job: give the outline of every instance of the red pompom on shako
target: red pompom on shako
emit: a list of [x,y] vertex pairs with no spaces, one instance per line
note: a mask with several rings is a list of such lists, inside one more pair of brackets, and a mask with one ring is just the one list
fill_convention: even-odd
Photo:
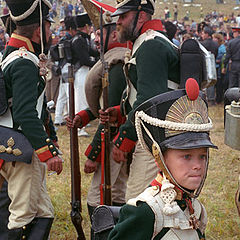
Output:
[[192,101],[196,100],[198,98],[199,94],[199,86],[197,82],[194,78],[188,78],[186,82],[185,87],[188,98]]

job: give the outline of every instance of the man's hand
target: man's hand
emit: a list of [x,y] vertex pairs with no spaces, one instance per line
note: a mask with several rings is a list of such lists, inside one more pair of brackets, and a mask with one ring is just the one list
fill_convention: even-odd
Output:
[[82,124],[82,120],[80,116],[79,115],[75,115],[74,119],[72,121],[68,116],[66,119],[66,124],[68,128],[68,129],[76,127],[77,128],[79,128]]
[[99,110],[99,116],[101,124],[105,124],[106,122],[113,123],[117,122],[118,118],[118,113],[116,109],[112,107],[109,108],[104,111],[103,110]]
[[89,159],[87,159],[84,166],[84,172],[87,173],[91,173],[96,171],[97,169],[97,167],[98,163]]
[[226,68],[222,68],[222,69],[221,73],[224,74],[226,74]]
[[58,176],[62,171],[63,167],[62,166],[62,159],[58,156],[54,156],[56,157],[53,157],[47,160],[46,163],[48,167],[48,171],[53,171],[57,172]]
[[127,160],[127,152],[124,152],[115,146],[114,146],[112,151],[113,159],[118,163],[122,162],[126,162]]

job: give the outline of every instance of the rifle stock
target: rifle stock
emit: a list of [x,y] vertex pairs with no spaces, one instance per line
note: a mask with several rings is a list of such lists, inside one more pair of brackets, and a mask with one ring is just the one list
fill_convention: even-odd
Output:
[[[110,159],[110,127],[108,122],[104,124],[104,141],[105,149],[103,150],[105,154],[104,163],[104,177],[105,181],[104,188],[104,204],[107,205],[112,205],[111,183],[111,178]],[[108,106],[108,68],[107,63],[103,64],[106,65],[104,68],[105,73],[103,75],[103,80],[102,84],[103,88],[103,104],[104,110],[106,110]]]
[[[71,204],[72,208],[70,214],[72,222],[77,232],[78,236],[77,240],[84,240],[86,239],[82,228],[81,203],[81,177],[79,161],[78,138],[77,131],[77,127],[76,129],[75,127],[70,129],[70,137],[71,171]],[[74,91],[74,78],[73,65],[70,65],[68,68],[69,93],[69,116],[71,120],[73,120],[75,115]]]

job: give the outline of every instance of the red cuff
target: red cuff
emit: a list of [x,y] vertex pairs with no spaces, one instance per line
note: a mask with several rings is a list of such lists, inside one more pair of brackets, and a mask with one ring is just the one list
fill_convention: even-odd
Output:
[[36,153],[41,162],[45,162],[49,159],[53,157],[53,155],[49,149],[49,147],[47,146],[45,146],[41,148],[37,150],[36,149]]
[[131,152],[131,151],[135,146],[136,142],[125,137],[123,140],[121,137],[119,139],[119,134],[121,133],[118,133],[114,139],[113,141],[116,146],[122,151],[127,152]]
[[92,145],[89,145],[84,154],[86,154],[84,155],[90,159],[90,160],[98,162],[101,162],[101,152],[99,152],[99,154],[97,156],[95,155],[92,156],[91,152],[93,148]]
[[117,121],[118,127],[123,124],[126,120],[126,117],[124,116],[122,116],[120,108],[120,105],[115,106],[113,108],[117,110],[118,117],[117,115],[118,120]]
[[77,113],[77,115],[81,117],[82,123],[81,127],[82,127],[86,126],[89,122],[90,121],[89,116],[87,112],[88,111],[83,110]]
[[4,162],[4,160],[2,159],[0,159],[0,169],[1,169]]

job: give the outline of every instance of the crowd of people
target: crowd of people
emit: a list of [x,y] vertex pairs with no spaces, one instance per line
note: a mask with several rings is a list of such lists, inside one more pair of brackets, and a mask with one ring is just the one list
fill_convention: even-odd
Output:
[[[7,133],[0,138],[1,149],[0,154],[0,177],[5,180],[0,197],[0,237],[10,240],[27,239],[47,240],[53,220],[53,207],[47,194],[45,181],[46,167],[60,174],[62,170],[62,160],[59,149],[56,132],[59,126],[65,125],[69,128],[78,128],[78,136],[83,137],[89,136],[85,128],[93,120],[97,118],[101,120],[92,141],[85,152],[87,159],[84,166],[84,173],[94,173],[87,199],[90,220],[94,211],[100,204],[100,193],[102,156],[101,134],[107,121],[110,125],[110,156],[112,195],[112,206],[122,206],[118,223],[107,239],[205,239],[205,231],[207,220],[205,207],[197,200],[204,183],[207,174],[208,148],[218,148],[210,141],[209,132],[213,126],[208,117],[208,105],[222,104],[224,93],[228,88],[240,87],[240,30],[238,17],[231,16],[230,21],[216,12],[206,15],[203,21],[199,23],[192,21],[191,25],[187,18],[179,22],[177,4],[174,8],[174,21],[170,21],[169,8],[164,8],[165,19],[153,19],[155,0],[119,0],[116,8],[94,0],[90,1],[98,18],[91,19],[79,0],[74,6],[71,2],[43,0],[34,5],[32,0],[23,6],[22,0],[6,0],[10,14],[0,30],[0,46],[3,54],[2,67],[6,92],[7,110],[0,112],[0,127]],[[215,84],[201,91],[201,83],[193,79],[184,79],[180,78],[181,66],[179,53],[184,42],[190,39],[196,40],[214,60],[212,66],[216,72]],[[102,111],[102,61],[100,52],[108,64],[108,108]],[[73,66],[74,72],[75,117],[71,119],[68,115],[69,90],[68,67]],[[12,144],[6,129],[11,129],[15,133],[21,133],[30,144],[30,148],[17,143]],[[100,5],[103,10],[102,33],[100,29]],[[59,25],[51,26],[54,18],[59,18]],[[203,65],[199,72],[206,71],[207,66]],[[91,240],[95,239],[94,228],[91,234]],[[50,112],[54,114],[54,122],[52,121]],[[44,20],[41,26],[41,16]]]

